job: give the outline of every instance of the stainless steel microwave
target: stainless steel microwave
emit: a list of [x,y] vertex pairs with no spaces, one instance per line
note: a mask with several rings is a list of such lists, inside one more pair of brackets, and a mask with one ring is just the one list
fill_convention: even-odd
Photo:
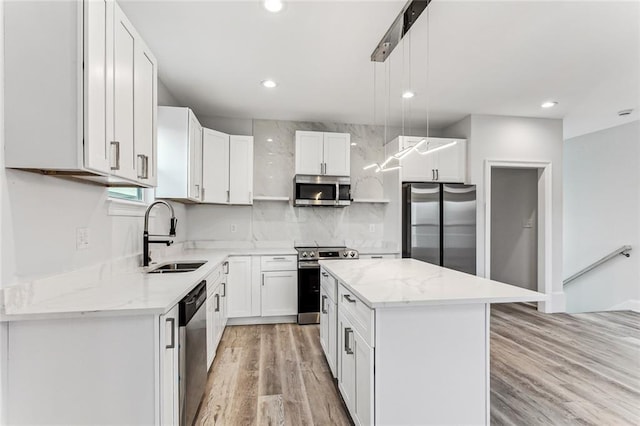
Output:
[[341,207],[347,206],[351,204],[351,186],[349,177],[322,176],[304,175],[296,175],[294,178],[294,195],[293,193],[294,206],[318,206]]

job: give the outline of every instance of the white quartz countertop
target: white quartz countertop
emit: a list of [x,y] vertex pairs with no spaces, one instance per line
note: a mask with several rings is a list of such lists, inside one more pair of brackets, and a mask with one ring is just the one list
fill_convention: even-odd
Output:
[[352,261],[336,260],[319,261],[321,265],[371,308],[382,308],[424,305],[461,304],[470,303],[501,303],[539,301],[547,299],[544,294],[449,269],[412,259],[376,259],[374,260],[356,260]]
[[[296,255],[294,248],[264,248],[209,249],[189,249],[161,260],[148,268],[138,267],[131,270],[116,273],[104,272],[97,267],[81,274],[73,273],[50,277],[8,287],[3,290],[3,308],[0,314],[0,321],[11,321],[94,315],[98,316],[164,314],[174,306],[190,291],[205,278],[229,256],[240,255]],[[206,261],[207,263],[193,272],[161,274],[148,274],[145,270],[154,268],[160,264],[175,261]]]

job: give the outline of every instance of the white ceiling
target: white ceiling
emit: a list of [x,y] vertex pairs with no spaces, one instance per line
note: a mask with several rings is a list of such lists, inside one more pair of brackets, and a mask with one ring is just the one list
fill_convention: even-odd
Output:
[[[384,64],[373,64],[368,57],[405,2],[401,1],[290,1],[279,15],[267,12],[258,1],[120,1],[123,8],[157,56],[160,78],[179,101],[204,116],[366,123],[374,123],[374,96],[376,98],[375,122],[383,125],[385,114],[394,125],[402,124],[403,101],[400,95],[404,87],[413,89],[418,95],[404,103],[404,126],[425,129],[428,103],[431,128],[441,128],[471,113],[564,118],[567,138],[638,119],[640,106],[640,3],[636,1],[548,1],[458,1],[434,0],[399,47]],[[274,91],[263,88],[259,82],[270,77],[280,84]],[[558,100],[558,106],[548,110],[540,109],[541,101]],[[635,108],[634,114],[625,118],[617,117],[617,110]],[[429,37],[429,84],[427,89],[427,42]],[[390,74],[390,97],[384,89]],[[374,67],[377,87],[374,95]]]

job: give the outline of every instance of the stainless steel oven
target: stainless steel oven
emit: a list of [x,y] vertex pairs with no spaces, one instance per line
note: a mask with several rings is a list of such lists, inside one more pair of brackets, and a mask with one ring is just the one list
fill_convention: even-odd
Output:
[[322,176],[302,175],[296,175],[294,178],[294,195],[293,193],[294,206],[319,206],[342,207],[347,206],[351,204],[351,186],[349,177]]
[[298,254],[298,324],[315,324],[319,323],[320,311],[320,269],[319,260],[334,259],[359,259],[359,253],[355,250],[344,247],[296,247]]

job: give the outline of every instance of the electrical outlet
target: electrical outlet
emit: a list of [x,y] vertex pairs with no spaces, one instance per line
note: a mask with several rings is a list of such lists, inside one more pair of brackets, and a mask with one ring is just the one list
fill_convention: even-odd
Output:
[[235,224],[231,224],[230,229],[232,233],[235,233],[237,230],[237,225]]
[[89,229],[85,227],[81,228],[77,228],[76,231],[76,246],[77,250],[81,250],[89,248]]
[[371,233],[375,233],[375,224],[369,224],[369,232]]

